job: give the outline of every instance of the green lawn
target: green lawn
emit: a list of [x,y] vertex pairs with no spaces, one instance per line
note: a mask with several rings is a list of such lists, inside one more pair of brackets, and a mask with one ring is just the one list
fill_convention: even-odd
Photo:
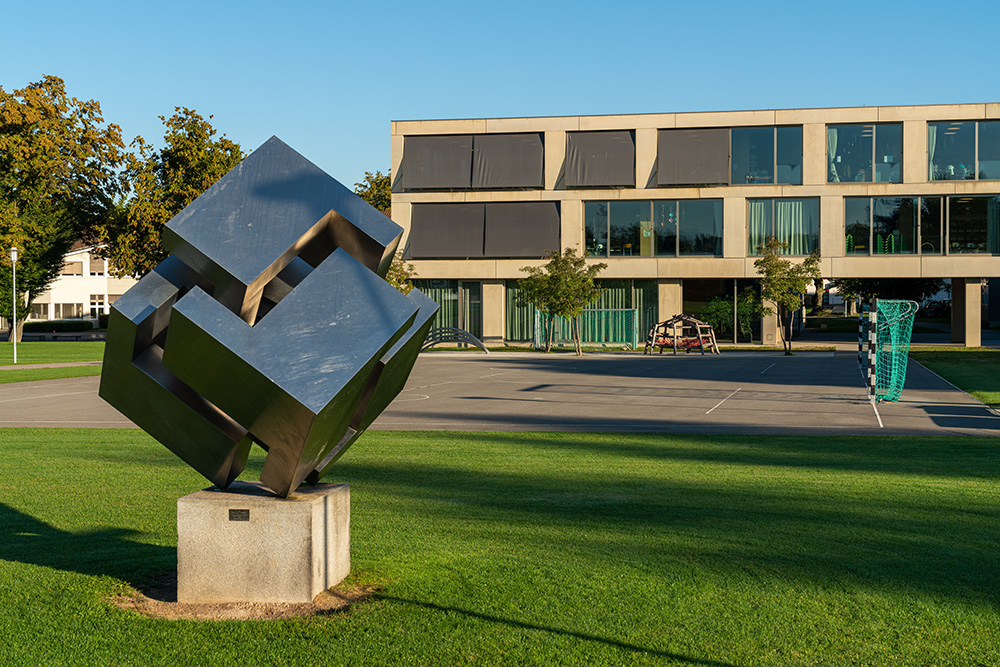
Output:
[[[1000,653],[1000,440],[983,438],[930,438],[687,436],[555,433],[367,433],[337,466],[329,481],[351,483],[353,581],[382,586],[375,597],[340,615],[283,621],[205,622],[152,620],[113,607],[104,599],[174,570],[176,499],[206,484],[168,451],[138,431],[0,429],[0,527],[0,665],[549,665],[994,665]],[[261,458],[253,457],[249,478],[260,471]]]
[[987,405],[996,407],[1000,406],[1000,351],[986,348],[970,348],[911,348],[910,357],[968,393]]
[[99,375],[102,369],[102,365],[91,365],[89,366],[80,366],[49,368],[20,368],[0,371],[0,384],[5,383],[46,380]]
[[[18,364],[62,363],[67,362],[98,361],[102,360],[105,342],[101,341],[34,341],[17,343]],[[4,340],[0,345],[0,366],[13,364],[13,344]]]

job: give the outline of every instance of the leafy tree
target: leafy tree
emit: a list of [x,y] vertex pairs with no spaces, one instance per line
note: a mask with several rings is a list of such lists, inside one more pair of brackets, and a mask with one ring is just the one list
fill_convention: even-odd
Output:
[[376,209],[383,212],[389,211],[391,207],[391,182],[390,173],[382,174],[378,169],[374,173],[366,171],[364,181],[355,184],[355,192]]
[[[40,81],[9,93],[0,87],[0,269],[0,315],[10,320],[12,314],[11,267],[8,248],[15,245],[19,250],[17,268],[18,306],[17,321],[21,324],[34,301],[60,273],[64,255],[78,239],[90,236],[94,228],[112,209],[122,187],[116,171],[124,158],[124,146],[118,126],[104,123],[99,103],[68,97],[63,79],[47,75]],[[21,326],[10,336],[20,338]]]
[[[762,298],[775,303],[778,309],[780,327],[785,355],[791,355],[792,323],[794,312],[802,307],[802,298],[810,282],[820,277],[819,267],[820,257],[819,252],[815,251],[801,263],[796,264],[782,256],[789,245],[770,236],[763,246],[758,246],[757,251],[761,256],[753,263],[762,278]],[[765,313],[772,313],[771,309],[761,309]]]
[[574,323],[576,349],[577,355],[582,355],[580,325],[579,318],[584,308],[600,296],[602,290],[594,284],[594,279],[606,267],[606,263],[587,264],[585,258],[577,256],[575,249],[567,248],[561,253],[554,251],[548,255],[548,263],[542,267],[521,267],[521,271],[529,276],[520,280],[522,305],[532,305],[548,315],[548,332],[546,352],[550,351],[556,316],[572,319]]
[[240,146],[223,135],[215,140],[216,131],[208,120],[189,108],[176,107],[174,115],[169,118],[159,116],[166,128],[163,150],[156,151],[139,136],[132,143],[138,154],[130,154],[127,159],[125,176],[133,195],[121,203],[105,223],[99,227],[100,240],[108,245],[103,251],[109,260],[109,270],[116,276],[137,276],[147,273],[168,255],[161,244],[162,229],[168,221],[240,162],[245,156]]

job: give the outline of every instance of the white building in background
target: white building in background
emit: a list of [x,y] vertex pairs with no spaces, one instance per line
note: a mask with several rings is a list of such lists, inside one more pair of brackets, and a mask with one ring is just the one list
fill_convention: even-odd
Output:
[[61,274],[52,284],[49,290],[39,296],[32,305],[28,321],[71,319],[95,319],[101,314],[108,314],[110,305],[137,281],[132,278],[115,278],[109,275],[106,261],[92,253],[94,246],[84,246],[79,243],[65,255]]

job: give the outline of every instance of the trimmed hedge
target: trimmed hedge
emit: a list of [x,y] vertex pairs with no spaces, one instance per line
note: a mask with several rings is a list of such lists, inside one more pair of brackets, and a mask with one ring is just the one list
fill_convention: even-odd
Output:
[[41,333],[60,333],[90,331],[94,328],[92,322],[88,320],[57,320],[53,321],[37,321],[24,323],[24,332]]

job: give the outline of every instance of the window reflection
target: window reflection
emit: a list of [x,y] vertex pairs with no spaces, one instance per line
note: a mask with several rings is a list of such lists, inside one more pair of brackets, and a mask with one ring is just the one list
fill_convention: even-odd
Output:
[[1000,197],[990,197],[975,196],[971,197],[948,197],[948,230],[949,254],[967,254],[996,253],[1000,252]]
[[607,204],[603,202],[587,202],[585,206],[585,251],[587,256],[607,256],[607,235],[608,227]]
[[722,231],[722,200],[681,200],[679,204],[680,215],[679,254],[684,255],[721,255]]
[[650,200],[603,202],[589,202],[585,204],[585,242],[587,256],[670,256],[687,255],[722,256],[723,204],[719,199],[699,200]]
[[731,137],[732,184],[767,184],[774,183],[774,167],[775,163],[774,146],[774,127],[759,127],[757,128],[733,128]]
[[938,197],[921,197],[920,202],[920,255],[939,255],[943,253],[942,236],[943,221],[942,216],[942,199]]
[[914,198],[874,198],[872,209],[872,254],[914,254],[915,248],[917,221],[917,207]]
[[1000,180],[1000,121],[984,121],[979,123],[978,160],[978,178],[982,180]]
[[939,123],[928,123],[928,155],[930,180],[966,180],[975,179],[975,122],[941,122]]
[[870,231],[871,209],[869,198],[845,198],[845,249],[847,254],[855,254],[868,255],[870,251]]
[[827,134],[828,182],[901,182],[902,128],[900,124],[869,124],[865,125],[828,125]]
[[652,256],[652,232],[650,220],[650,205],[648,201],[629,201],[625,202],[609,202],[609,256]]

